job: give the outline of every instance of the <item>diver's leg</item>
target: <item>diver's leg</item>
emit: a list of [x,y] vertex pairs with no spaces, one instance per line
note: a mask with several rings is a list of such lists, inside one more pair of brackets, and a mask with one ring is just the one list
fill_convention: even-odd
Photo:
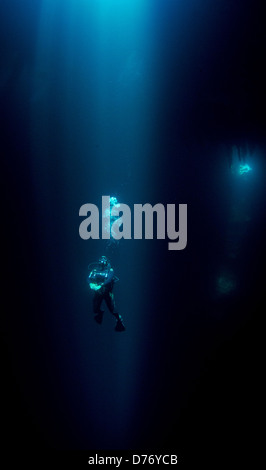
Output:
[[125,326],[124,326],[122,317],[117,312],[114,298],[114,294],[112,292],[108,292],[105,296],[105,301],[109,310],[116,319],[117,320],[115,330],[118,331],[125,331]]
[[103,296],[96,292],[93,299],[93,309],[95,316],[94,318],[97,323],[101,324],[102,322],[104,310],[101,309],[102,299],[103,301]]

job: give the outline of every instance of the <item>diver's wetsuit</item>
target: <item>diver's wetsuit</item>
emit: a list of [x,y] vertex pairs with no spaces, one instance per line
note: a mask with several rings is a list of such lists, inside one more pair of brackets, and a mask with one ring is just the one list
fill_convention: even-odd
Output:
[[103,284],[101,288],[95,292],[93,300],[93,310],[95,314],[95,319],[97,323],[101,324],[102,322],[104,310],[101,309],[101,305],[103,300],[105,301],[107,306],[109,310],[116,319],[117,320],[116,327],[115,326],[116,331],[124,331],[125,329],[122,318],[117,312],[114,298],[113,289],[114,284],[116,280],[113,269],[108,267],[104,270],[99,271],[98,274],[100,277],[102,274],[104,280]]

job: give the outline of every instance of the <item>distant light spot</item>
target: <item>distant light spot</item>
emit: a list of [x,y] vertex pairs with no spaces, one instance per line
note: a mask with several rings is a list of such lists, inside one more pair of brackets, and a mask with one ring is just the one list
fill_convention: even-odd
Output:
[[250,166],[247,164],[240,164],[239,167],[239,174],[242,175],[248,173],[252,170]]

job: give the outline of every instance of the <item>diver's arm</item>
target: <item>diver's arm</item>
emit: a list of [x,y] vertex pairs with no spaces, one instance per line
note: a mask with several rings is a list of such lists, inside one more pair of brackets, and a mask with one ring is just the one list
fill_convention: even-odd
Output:
[[88,282],[92,290],[95,290],[103,292],[104,288],[108,286],[112,286],[114,282],[118,281],[118,278],[114,275],[114,271],[111,267],[109,270],[100,272],[93,271],[89,274],[88,278]]
[[111,268],[108,273],[108,275],[106,279],[103,284],[103,286],[105,286],[113,281],[114,277],[114,270]]

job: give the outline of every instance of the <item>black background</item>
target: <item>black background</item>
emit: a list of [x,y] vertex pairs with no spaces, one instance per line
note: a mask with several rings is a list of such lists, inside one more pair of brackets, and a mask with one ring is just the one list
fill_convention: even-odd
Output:
[[[242,248],[242,258],[237,265],[242,287],[239,295],[217,300],[205,286],[223,257],[222,206],[216,183],[210,176],[219,148],[230,149],[232,145],[258,147],[265,158],[265,19],[260,1],[214,2],[205,15],[199,7],[195,27],[208,32],[201,43],[187,42],[182,57],[184,69],[182,100],[175,89],[180,66],[169,52],[180,46],[181,37],[176,33],[172,2],[166,2],[163,8],[158,1],[158,14],[161,18],[161,25],[158,29],[158,54],[161,58],[165,86],[160,97],[161,117],[158,121],[158,155],[163,148],[164,160],[157,160],[158,174],[166,174],[167,185],[160,189],[160,201],[167,203],[173,195],[180,163],[174,160],[175,151],[183,155],[183,183],[179,187],[179,195],[189,208],[188,233],[188,249],[174,257],[161,244],[156,250],[150,276],[153,294],[150,300],[150,312],[145,312],[146,324],[150,324],[148,353],[142,358],[146,379],[139,399],[138,412],[132,429],[130,449],[175,450],[185,462],[241,462],[255,458],[260,448],[259,428],[261,412],[263,318],[265,309],[264,280],[265,253],[264,216],[260,215],[249,231]],[[2,360],[2,426],[5,437],[4,448],[30,451],[87,449],[101,447],[94,436],[94,431],[76,430],[74,417],[68,416],[68,400],[64,395],[64,384],[57,376],[57,365],[62,359],[56,347],[57,337],[50,330],[52,320],[46,312],[47,298],[52,295],[59,305],[61,298],[56,289],[47,294],[46,280],[50,272],[39,272],[45,249],[34,225],[38,214],[31,171],[30,98],[31,94],[30,81],[23,81],[23,71],[33,69],[40,2],[28,2],[28,9],[22,0],[0,1],[0,71],[10,70],[0,89],[0,141],[2,186],[4,190],[2,216],[3,293],[2,322],[4,333]],[[64,266],[64,249],[53,246],[52,257],[59,272]],[[211,24],[212,8],[220,11],[220,24]],[[70,322],[66,322],[65,331],[71,337]],[[70,366],[74,376],[76,358]],[[58,237],[59,221],[53,229]],[[261,200],[261,215],[266,201]],[[155,249],[146,243],[143,249]],[[168,273],[162,279],[157,272]],[[64,273],[58,285],[64,285]],[[176,293],[176,283],[180,286],[180,293]],[[120,449],[119,441],[112,449]]]

